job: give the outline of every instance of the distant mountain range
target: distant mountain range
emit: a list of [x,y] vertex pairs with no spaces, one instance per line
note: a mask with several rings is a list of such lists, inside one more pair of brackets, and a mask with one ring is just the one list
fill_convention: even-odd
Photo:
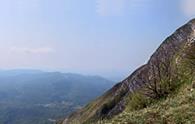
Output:
[[102,94],[107,90],[113,86],[114,82],[108,80],[101,77],[95,76],[86,76],[78,74],[67,73],[53,72],[45,72],[37,70],[0,70],[0,124],[54,124],[55,120],[65,116],[75,110],[76,110],[84,105]]

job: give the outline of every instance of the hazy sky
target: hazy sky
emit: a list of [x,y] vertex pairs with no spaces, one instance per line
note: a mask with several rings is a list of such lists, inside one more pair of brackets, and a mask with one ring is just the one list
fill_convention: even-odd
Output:
[[139,66],[145,63],[161,42],[177,28],[193,17],[195,17],[195,0],[0,0],[0,68],[5,69],[22,68],[26,68],[50,70],[58,70],[66,72],[75,72],[87,74],[96,74],[109,76],[113,75],[127,75]]

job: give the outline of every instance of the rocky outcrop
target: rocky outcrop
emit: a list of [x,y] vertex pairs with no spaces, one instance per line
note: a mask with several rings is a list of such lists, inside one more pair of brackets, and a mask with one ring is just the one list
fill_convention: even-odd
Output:
[[110,118],[114,115],[118,114],[124,110],[126,105],[126,101],[125,97],[131,94],[144,87],[146,87],[151,90],[148,92],[144,92],[151,97],[157,97],[162,93],[160,89],[160,84],[162,77],[170,78],[168,77],[173,74],[172,73],[172,69],[173,71],[172,62],[176,59],[175,57],[183,48],[185,45],[190,43],[194,41],[195,33],[195,19],[194,19],[189,22],[177,30],[174,34],[170,36],[165,40],[151,57],[149,61],[146,64],[139,68],[134,72],[127,78],[121,82],[117,84],[111,89],[102,96],[98,98],[94,101],[82,109],[74,113],[64,120],[63,124],[81,124],[87,122],[92,122],[105,118]]

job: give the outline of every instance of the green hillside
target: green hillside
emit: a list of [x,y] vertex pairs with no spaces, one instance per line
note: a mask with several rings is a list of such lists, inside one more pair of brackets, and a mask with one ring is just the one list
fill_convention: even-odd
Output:
[[123,112],[110,120],[106,120],[101,122],[104,124],[194,124],[195,122],[195,87],[193,87],[193,85],[188,83],[182,86],[178,89],[177,93],[172,94],[166,98],[163,98],[155,103],[152,104],[142,109],[132,111],[128,110],[128,108]]
[[191,124],[195,123],[195,18],[180,28],[165,40],[151,57],[149,61],[144,65],[139,68],[127,78],[121,82],[116,85],[102,96],[98,98],[92,102],[82,109],[72,114],[67,118],[63,122],[63,124]]

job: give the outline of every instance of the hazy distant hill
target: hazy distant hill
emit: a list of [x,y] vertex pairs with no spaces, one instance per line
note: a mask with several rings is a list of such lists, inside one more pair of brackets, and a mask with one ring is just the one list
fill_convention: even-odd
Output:
[[97,76],[85,76],[77,74],[64,73],[54,72],[44,72],[36,70],[15,70],[5,71],[1,70],[0,73],[0,124],[43,124],[48,123],[46,124],[52,123],[56,118],[60,118],[66,115],[74,110],[79,108],[84,105],[91,100],[102,94],[113,85],[113,82]]

